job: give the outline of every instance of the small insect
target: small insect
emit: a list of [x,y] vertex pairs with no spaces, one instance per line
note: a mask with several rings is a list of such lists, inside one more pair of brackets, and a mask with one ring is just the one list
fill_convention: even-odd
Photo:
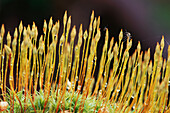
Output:
[[132,37],[130,32],[125,32],[127,37],[131,38]]
[[132,36],[130,32],[129,32],[125,29],[123,40],[123,42],[126,42],[128,38],[130,42],[130,39],[131,41]]

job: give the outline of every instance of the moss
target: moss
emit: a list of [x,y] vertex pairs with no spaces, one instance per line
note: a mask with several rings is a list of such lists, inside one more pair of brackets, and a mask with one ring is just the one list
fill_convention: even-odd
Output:
[[[132,38],[127,36],[126,43],[123,39],[123,30],[121,30],[118,38],[119,42],[114,42],[114,38],[109,39],[109,31],[107,28],[103,48],[100,61],[100,64],[97,64],[97,52],[98,42],[101,38],[100,23],[100,17],[96,18],[93,10],[88,30],[83,31],[81,24],[78,32],[75,25],[71,30],[71,15],[68,19],[66,10],[63,19],[63,32],[60,39],[58,35],[60,27],[60,21],[54,22],[51,17],[48,25],[44,20],[43,34],[37,41],[38,29],[34,22],[33,23],[32,28],[23,26],[22,21],[19,26],[19,30],[15,29],[13,40],[11,44],[11,36],[8,32],[7,39],[7,45],[3,44],[3,40],[5,32],[4,25],[2,25],[0,36],[0,43],[1,45],[0,50],[1,54],[0,61],[0,65],[2,69],[0,77],[2,96],[2,100],[8,102],[9,106],[5,112],[56,112],[54,111],[60,112],[64,111],[71,112],[81,112],[85,113],[104,112],[160,112],[169,112],[170,108],[168,100],[168,93],[169,91],[168,86],[170,74],[170,45],[168,49],[168,59],[163,59],[162,54],[164,46],[164,36],[162,39],[160,45],[158,42],[155,49],[154,60],[150,61],[150,48],[146,52],[141,51],[141,46],[139,41],[137,48],[131,57],[128,53],[132,46]],[[6,81],[9,81],[10,86],[8,93],[6,90]],[[95,65],[99,65],[98,75],[93,74],[97,70]],[[78,41],[74,41],[76,36],[78,37]]]

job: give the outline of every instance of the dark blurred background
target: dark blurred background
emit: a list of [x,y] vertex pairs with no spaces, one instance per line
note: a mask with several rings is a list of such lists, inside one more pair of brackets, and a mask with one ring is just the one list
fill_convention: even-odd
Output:
[[[166,51],[170,41],[170,1],[166,0],[154,0],[150,1],[146,0],[141,1],[133,0],[59,0],[61,1],[53,0],[0,0],[0,25],[5,24],[6,31],[10,31],[13,35],[14,28],[18,26],[20,21],[23,20],[23,24],[26,26],[34,21],[38,27],[39,31],[39,34],[42,34],[42,30],[44,18],[48,21],[52,15],[54,21],[60,20],[62,23],[62,18],[65,10],[68,10],[68,15],[72,15],[72,25],[77,25],[77,30],[82,22],[84,30],[88,28],[91,12],[93,9],[95,12],[95,16],[101,16],[101,29],[104,37],[104,29],[105,27],[109,28],[110,34],[110,39],[113,35],[117,39],[121,28],[126,30],[131,33],[134,45],[136,46],[137,42],[141,41],[142,45],[142,49],[144,50],[150,47],[151,48],[151,52],[153,55],[154,47],[156,46],[156,42],[161,40],[161,35],[165,35],[165,49]],[[164,58],[168,54],[164,50]],[[102,45],[99,44],[99,49],[102,49]]]

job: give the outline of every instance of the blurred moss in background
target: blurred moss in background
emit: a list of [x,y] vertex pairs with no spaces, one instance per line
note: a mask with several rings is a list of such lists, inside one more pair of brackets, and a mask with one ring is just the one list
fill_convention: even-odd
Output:
[[[63,0],[59,1],[55,0],[0,0],[0,25],[5,24],[6,31],[10,31],[14,32],[14,28],[19,24],[20,20],[23,20],[23,23],[26,27],[28,24],[32,24],[34,20],[39,29],[39,34],[42,34],[42,29],[44,18],[48,21],[51,16],[53,17],[54,21],[58,20],[62,21],[62,16],[65,10],[68,10],[68,14],[72,16],[72,25],[76,25],[78,30],[78,26],[82,23],[84,25],[83,28],[84,30],[88,28],[89,22],[89,16],[92,10],[96,11],[95,12],[95,16],[101,16],[101,29],[105,32],[103,29],[108,26],[110,32],[110,36],[117,37],[119,32],[121,28],[125,29],[131,33],[134,42],[134,47],[136,47],[137,41],[141,41],[143,50],[144,50],[150,47],[152,53],[155,46],[156,46],[156,42],[161,40],[161,35],[165,35],[166,44],[164,49],[167,49],[168,43],[170,43],[170,9],[169,4],[170,6],[170,1],[153,0],[151,1],[145,0],[141,1],[131,0],[90,0]],[[164,57],[168,56],[167,55],[166,51],[164,53]],[[98,47],[101,48],[103,47]]]

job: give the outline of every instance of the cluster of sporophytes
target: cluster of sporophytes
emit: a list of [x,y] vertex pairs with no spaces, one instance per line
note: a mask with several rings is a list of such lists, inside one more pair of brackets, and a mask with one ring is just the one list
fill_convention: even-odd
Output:
[[[78,113],[87,112],[109,113],[118,112],[136,112],[140,113],[149,112],[153,113],[156,112],[170,112],[170,101],[168,98],[169,91],[168,87],[170,75],[170,45],[168,48],[168,59],[163,59],[162,54],[164,47],[164,36],[159,44],[158,42],[155,49],[154,60],[150,60],[150,48],[146,52],[141,51],[141,46],[139,41],[137,48],[131,56],[129,55],[129,51],[132,45],[132,40],[127,39],[127,42],[122,41],[123,37],[123,32],[121,29],[119,36],[119,41],[114,43],[114,37],[109,42],[109,32],[106,28],[105,40],[100,61],[98,75],[94,75],[95,73],[97,61],[97,49],[98,43],[101,37],[101,32],[99,27],[100,23],[100,17],[94,17],[94,12],[92,12],[89,28],[89,30],[83,31],[81,24],[77,33],[75,25],[71,30],[71,16],[67,18],[67,11],[66,11],[63,18],[63,32],[60,39],[58,35],[60,26],[60,22],[58,20],[54,25],[51,17],[48,26],[44,19],[43,35],[37,41],[38,31],[34,21],[31,29],[29,24],[28,27],[24,27],[21,20],[18,31],[16,27],[11,44],[11,36],[9,31],[7,35],[7,44],[3,44],[4,36],[5,32],[4,25],[2,25],[0,35],[0,70],[1,68],[0,77],[0,86],[2,94],[2,101],[8,102],[9,106],[4,112],[53,112],[80,112]],[[75,36],[79,37],[77,43],[75,43]],[[7,83],[11,84],[9,88],[5,87]],[[127,46],[123,46],[125,42]]]

